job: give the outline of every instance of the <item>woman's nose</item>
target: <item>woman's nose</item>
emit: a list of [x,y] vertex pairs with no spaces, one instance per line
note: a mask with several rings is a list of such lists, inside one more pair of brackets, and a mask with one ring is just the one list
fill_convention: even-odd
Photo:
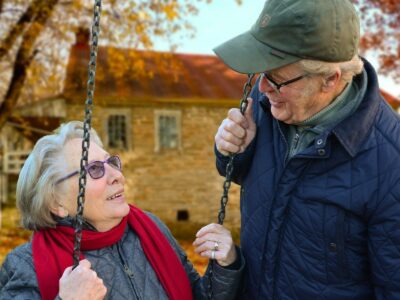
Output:
[[124,174],[123,176],[122,171],[115,168],[107,164],[105,164],[106,171],[107,177],[107,181],[112,184],[113,183],[117,182],[120,183],[124,183],[125,181]]

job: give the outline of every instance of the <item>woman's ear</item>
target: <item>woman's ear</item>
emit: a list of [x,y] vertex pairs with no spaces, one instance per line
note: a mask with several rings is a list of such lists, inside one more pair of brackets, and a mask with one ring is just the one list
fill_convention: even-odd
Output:
[[55,215],[59,217],[64,218],[68,216],[68,212],[61,204],[57,203],[56,206],[50,208],[50,211]]

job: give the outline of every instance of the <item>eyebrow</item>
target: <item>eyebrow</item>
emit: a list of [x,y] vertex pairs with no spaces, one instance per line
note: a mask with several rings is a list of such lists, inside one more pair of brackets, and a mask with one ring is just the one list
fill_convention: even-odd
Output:
[[285,81],[286,79],[287,81],[287,77],[281,75],[276,73],[272,73],[272,75],[270,72],[269,77],[270,75],[273,79],[274,78]]
[[103,159],[98,160],[100,159],[93,159],[89,161],[88,159],[88,164],[89,164],[95,161],[100,161],[105,160],[111,156],[107,151],[103,157]]

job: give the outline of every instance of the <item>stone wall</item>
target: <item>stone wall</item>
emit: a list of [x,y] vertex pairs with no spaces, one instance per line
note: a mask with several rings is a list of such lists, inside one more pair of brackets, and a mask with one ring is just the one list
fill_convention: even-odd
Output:
[[[227,107],[213,107],[205,105],[169,104],[150,104],[133,105],[129,107],[131,115],[131,150],[118,153],[123,161],[123,170],[126,180],[126,194],[128,201],[135,204],[144,209],[154,213],[167,223],[198,224],[204,224],[217,221],[217,216],[222,189],[223,179],[216,171],[214,154],[213,149],[215,133],[220,123],[227,113]],[[156,110],[177,110],[181,112],[181,149],[155,151],[155,123],[154,116]],[[225,224],[229,227],[237,229],[240,225],[239,200],[239,189],[237,185],[232,185]],[[107,110],[115,108],[98,107],[94,108],[92,125],[104,139],[105,132],[103,124]],[[68,105],[67,120],[77,119],[82,120],[83,116],[82,107]],[[177,221],[178,211],[187,211],[189,215],[188,221]]]

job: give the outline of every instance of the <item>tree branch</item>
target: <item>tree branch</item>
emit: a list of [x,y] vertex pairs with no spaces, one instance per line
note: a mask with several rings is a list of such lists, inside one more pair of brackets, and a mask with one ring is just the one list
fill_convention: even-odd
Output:
[[[12,29],[11,29],[6,38],[5,38],[0,46],[0,61],[7,54],[14,44],[17,39],[24,31],[29,24],[33,21],[39,10],[45,6],[49,5],[51,4],[44,4],[45,1],[41,0],[34,0],[29,6]],[[4,0],[0,0],[0,9],[2,5],[3,1]]]
[[0,108],[0,128],[2,128],[9,117],[12,113],[13,109],[16,104],[21,92],[27,75],[27,71],[33,59],[35,43],[38,37],[43,30],[46,23],[54,9],[55,6],[59,0],[35,0],[32,4],[36,3],[36,16],[34,21],[26,31],[23,36],[23,40],[17,54],[13,70],[11,81],[3,102]]

